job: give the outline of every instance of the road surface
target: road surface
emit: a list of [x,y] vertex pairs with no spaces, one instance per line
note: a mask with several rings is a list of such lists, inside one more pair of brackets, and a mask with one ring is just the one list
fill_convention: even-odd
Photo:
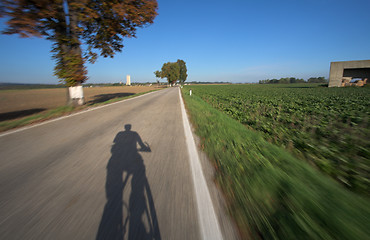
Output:
[[163,239],[202,239],[194,188],[191,172],[180,106],[179,92],[177,88],[171,88],[110,105],[10,134],[0,136],[0,239]]

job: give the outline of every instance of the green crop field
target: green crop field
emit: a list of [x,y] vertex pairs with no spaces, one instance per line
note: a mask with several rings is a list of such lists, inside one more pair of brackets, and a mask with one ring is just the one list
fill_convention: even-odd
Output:
[[238,85],[216,86],[191,86],[194,93],[215,108],[223,112],[252,129],[261,132],[268,141],[285,148],[301,159],[307,161],[347,187],[354,191],[369,195],[370,189],[370,88],[329,88],[306,84],[298,85]]
[[[229,211],[238,226],[242,239],[368,239],[370,235],[369,177],[369,88],[356,88],[334,89],[305,84],[303,85],[284,85],[280,86],[262,85],[185,86],[182,91],[188,113],[196,134],[200,137],[201,147],[213,163],[215,170],[215,179],[226,197]],[[194,94],[189,96],[190,88]]]

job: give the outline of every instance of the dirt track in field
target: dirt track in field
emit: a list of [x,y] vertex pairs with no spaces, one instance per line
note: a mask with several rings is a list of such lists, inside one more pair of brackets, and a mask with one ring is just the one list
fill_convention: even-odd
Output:
[[[14,90],[0,91],[0,114],[10,114],[21,111],[27,111],[31,113],[35,113],[65,105],[66,101],[66,89],[38,89],[34,90]],[[159,88],[152,86],[151,87],[145,86],[125,86],[123,87],[100,87],[84,88],[84,96],[87,104],[102,102],[115,98],[127,96],[142,92],[145,92]]]

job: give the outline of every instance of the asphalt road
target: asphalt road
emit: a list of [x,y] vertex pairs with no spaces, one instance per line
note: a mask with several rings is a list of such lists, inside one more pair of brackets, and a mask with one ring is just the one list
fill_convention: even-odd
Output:
[[14,133],[0,137],[0,239],[166,239],[200,239],[200,232],[193,186],[183,126],[178,88],[171,88],[121,102]]

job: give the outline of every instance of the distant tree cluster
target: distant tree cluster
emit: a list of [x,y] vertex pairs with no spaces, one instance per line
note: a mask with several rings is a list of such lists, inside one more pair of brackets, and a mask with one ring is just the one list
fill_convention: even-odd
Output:
[[323,77],[312,77],[308,79],[307,82],[310,83],[328,83],[328,80]]
[[309,78],[306,82],[304,79],[300,79],[292,77],[286,77],[288,78],[272,79],[261,80],[260,79],[259,84],[280,84],[299,83],[326,83],[329,81],[323,77],[313,77]]
[[187,77],[187,69],[185,61],[178,59],[177,62],[170,62],[164,63],[161,69],[161,71],[155,71],[154,73],[157,78],[162,78],[160,79],[166,78],[168,82],[168,83],[172,85],[178,81],[182,84],[186,81]]

